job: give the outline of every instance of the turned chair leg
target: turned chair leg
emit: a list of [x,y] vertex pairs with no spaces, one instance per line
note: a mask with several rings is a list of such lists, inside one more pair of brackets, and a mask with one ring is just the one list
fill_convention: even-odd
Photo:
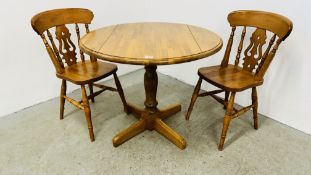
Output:
[[82,97],[82,101],[84,109],[85,115],[86,120],[89,132],[90,140],[93,142],[95,140],[94,135],[92,122],[91,117],[91,112],[89,104],[88,99],[86,92],[85,86],[83,85],[81,85]]
[[189,120],[191,112],[192,112],[194,104],[198,96],[200,89],[202,81],[202,78],[200,77],[195,87],[191,100],[190,105],[189,105],[187,113],[185,118],[187,119],[185,120]]
[[94,104],[95,100],[93,89],[93,83],[89,83],[88,85],[90,93],[92,103],[93,102]]
[[253,112],[254,128],[255,129],[257,130],[258,128],[258,100],[256,87],[253,87],[252,90],[252,98]]
[[113,74],[116,86],[118,92],[124,107],[124,110],[128,115],[129,111],[126,100],[124,94],[121,84],[115,71]]
[[64,110],[65,100],[64,96],[66,95],[66,80],[62,80],[61,88],[60,97],[60,119],[62,120],[64,117]]
[[229,91],[225,91],[224,105],[224,109],[226,109],[226,107],[228,104],[228,100],[230,93]]
[[219,145],[218,149],[221,151],[223,150],[225,140],[228,129],[231,119],[232,110],[234,105],[235,92],[232,92],[230,98],[229,102],[227,106],[226,112],[223,123],[223,127],[222,131]]

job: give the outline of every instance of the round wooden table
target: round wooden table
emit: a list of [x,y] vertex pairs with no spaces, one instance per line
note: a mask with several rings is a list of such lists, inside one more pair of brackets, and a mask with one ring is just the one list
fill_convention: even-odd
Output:
[[131,138],[146,130],[155,130],[163,135],[177,146],[183,150],[186,146],[186,142],[182,137],[163,122],[164,119],[180,111],[182,106],[179,104],[160,111],[157,107],[158,103],[156,99],[158,80],[156,69],[158,65],[166,65],[187,62],[207,57],[215,53],[221,49],[222,45],[222,40],[218,35],[206,29],[190,25],[170,23],[131,23],[129,24],[122,24],[105,27],[91,32],[84,36],[79,43],[81,50],[89,55],[106,61],[138,65],[145,65],[144,85],[146,97],[145,103],[145,108],[141,109],[128,103],[129,113],[132,113],[139,118],[139,120],[113,138],[113,144],[115,147],[120,145]]

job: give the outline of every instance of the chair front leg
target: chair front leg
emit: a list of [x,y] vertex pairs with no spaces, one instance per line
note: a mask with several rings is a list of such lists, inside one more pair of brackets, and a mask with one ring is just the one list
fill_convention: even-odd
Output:
[[62,80],[61,88],[60,97],[60,119],[62,120],[64,117],[64,108],[65,100],[64,96],[66,95],[66,80]]
[[127,104],[124,94],[121,84],[115,71],[113,74],[117,90],[122,102],[124,107],[124,110],[128,115],[129,113],[130,112],[128,107]]
[[93,89],[93,83],[89,83],[88,85],[90,93],[92,103],[93,102],[94,104],[95,100]]
[[89,132],[90,139],[92,143],[95,140],[94,135],[92,121],[91,116],[91,112],[88,99],[86,92],[85,86],[83,85],[81,85],[82,97],[82,103],[84,104],[82,104],[84,108],[85,116]]
[[200,89],[202,81],[202,78],[200,77],[195,87],[191,100],[190,105],[189,105],[187,113],[185,118],[187,119],[185,120],[189,120],[191,112],[192,112],[194,104],[198,96]]
[[252,98],[253,112],[254,128],[255,129],[257,130],[258,128],[258,100],[256,87],[253,87],[252,90]]
[[232,91],[229,102],[227,106],[226,112],[223,123],[223,127],[222,131],[219,145],[218,149],[221,151],[223,150],[225,140],[229,125],[231,120],[231,116],[234,104],[235,94],[237,93],[233,92]]

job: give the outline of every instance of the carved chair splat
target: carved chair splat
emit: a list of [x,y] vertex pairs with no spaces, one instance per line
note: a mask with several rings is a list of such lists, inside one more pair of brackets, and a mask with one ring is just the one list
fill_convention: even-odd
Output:
[[[253,110],[254,128],[258,129],[258,100],[256,87],[263,84],[263,77],[275,55],[279,46],[291,33],[293,25],[289,19],[283,16],[269,12],[245,10],[246,11],[237,11],[231,12],[228,16],[228,20],[232,28],[223,59],[220,66],[203,67],[198,70],[199,79],[193,93],[189,107],[186,116],[186,120],[189,120],[191,112],[197,97],[207,96],[209,95],[222,104],[226,110],[223,123],[223,128],[218,148],[219,150],[223,150],[226,134],[231,120],[240,116],[251,109]],[[235,93],[252,88],[252,104],[248,106],[238,110],[234,106]],[[234,65],[229,64],[229,60],[235,32],[237,27],[243,27],[240,41],[238,47]],[[241,54],[243,50],[243,44],[248,28],[255,28],[255,29],[250,38],[250,44],[246,47],[244,51],[242,67],[239,66]],[[202,82],[204,80],[221,89],[199,94],[200,89]],[[271,32],[273,34],[265,51],[263,53],[263,47],[267,42],[267,32]],[[225,100],[215,95],[222,92],[225,92]]]
[[[77,8],[68,8],[66,9],[58,9],[42,12],[34,16],[31,21],[31,24],[33,28],[42,39],[52,62],[56,70],[56,76],[62,80],[60,96],[60,119],[64,119],[64,108],[65,100],[82,110],[84,110],[87,124],[89,132],[89,136],[91,141],[95,140],[92,123],[90,106],[88,100],[95,101],[94,97],[107,90],[118,92],[120,96],[125,112],[128,109],[121,84],[116,73],[117,71],[117,66],[113,64],[101,62],[96,59],[91,57],[89,61],[85,59],[84,53],[80,50],[80,57],[81,61],[78,61],[76,50],[76,46],[71,39],[71,34],[69,28],[65,25],[75,25],[75,31],[79,43],[80,37],[80,33],[79,24],[84,24],[86,33],[90,33],[89,26],[94,16],[90,10]],[[81,86],[82,99],[81,101],[77,101],[67,96],[66,93],[67,81],[68,81]],[[106,86],[93,83],[113,74],[116,84],[116,88]],[[52,34],[50,31],[51,28],[55,28],[55,37],[58,42],[56,45]],[[93,85],[102,89],[93,93]],[[85,85],[89,85],[90,95],[87,95]]]

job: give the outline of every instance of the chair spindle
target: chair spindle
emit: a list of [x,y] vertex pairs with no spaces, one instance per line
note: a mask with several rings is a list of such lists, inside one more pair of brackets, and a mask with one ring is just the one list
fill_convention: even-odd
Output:
[[54,41],[53,37],[49,30],[46,31],[49,39],[52,45],[53,50],[61,66],[64,67],[64,65],[61,58],[57,48]]
[[[90,32],[89,27],[89,25],[87,24],[85,24],[86,33],[89,33]],[[94,57],[90,56],[90,57],[91,62],[95,62],[98,60]]]
[[90,25],[86,24],[85,23],[86,33],[89,33],[90,32],[89,27],[89,26]]
[[243,44],[246,32],[246,26],[244,26],[241,36],[241,39],[239,44],[237,53],[235,61],[235,66],[238,66],[239,64],[241,52],[243,48]]
[[275,40],[276,38],[276,34],[274,34],[272,38],[271,38],[268,46],[260,62],[256,71],[256,75],[258,73],[266,59]]
[[58,73],[63,73],[64,71],[55,55],[55,53],[54,53],[52,48],[50,46],[44,34],[42,34],[40,35],[45,45],[47,51],[50,57],[55,68]]
[[[258,104],[257,87],[263,84],[263,78],[269,66],[274,58],[279,46],[290,34],[294,24],[287,18],[283,16],[269,12],[248,10],[243,10],[239,11],[235,11],[230,13],[227,18],[232,30],[221,65],[206,67],[202,67],[198,70],[199,80],[199,84],[202,84],[201,79],[217,87],[226,92],[224,101],[213,94],[210,96],[212,97],[225,106],[226,111],[223,122],[223,127],[219,144],[219,150],[223,150],[224,144],[228,129],[231,120],[240,116],[252,108],[254,122],[253,123],[254,129],[258,129]],[[251,105],[238,110],[234,106],[234,100],[236,92],[241,92],[248,89],[252,89],[251,97],[252,101]],[[236,57],[233,65],[228,62],[234,36],[235,26],[241,28],[241,41],[238,40]],[[210,94],[214,91],[209,91],[198,95],[197,86],[194,90],[190,105],[189,106],[186,118],[188,120],[196,99],[198,97],[205,96],[205,94]],[[245,38],[246,31],[251,34],[250,39],[246,42],[250,44],[243,43]],[[240,58],[241,52],[243,52],[242,58]],[[244,62],[241,66],[238,63]],[[228,101],[229,93],[230,95],[230,100]],[[251,32],[254,28],[255,30]]]
[[277,50],[279,46],[282,41],[281,37],[280,39],[279,37],[278,39],[271,52],[270,52],[265,60],[262,65],[260,69],[256,75],[256,79],[262,79],[270,64],[274,57]]
[[233,42],[234,33],[236,29],[236,27],[232,27],[232,29],[229,40],[228,41],[224,57],[221,64],[221,67],[227,67],[229,60],[231,50]]
[[[77,33],[78,43],[80,40],[80,31],[79,27],[77,23],[75,23],[76,35]],[[85,61],[85,57],[84,54],[80,48],[80,57],[83,63]]]

